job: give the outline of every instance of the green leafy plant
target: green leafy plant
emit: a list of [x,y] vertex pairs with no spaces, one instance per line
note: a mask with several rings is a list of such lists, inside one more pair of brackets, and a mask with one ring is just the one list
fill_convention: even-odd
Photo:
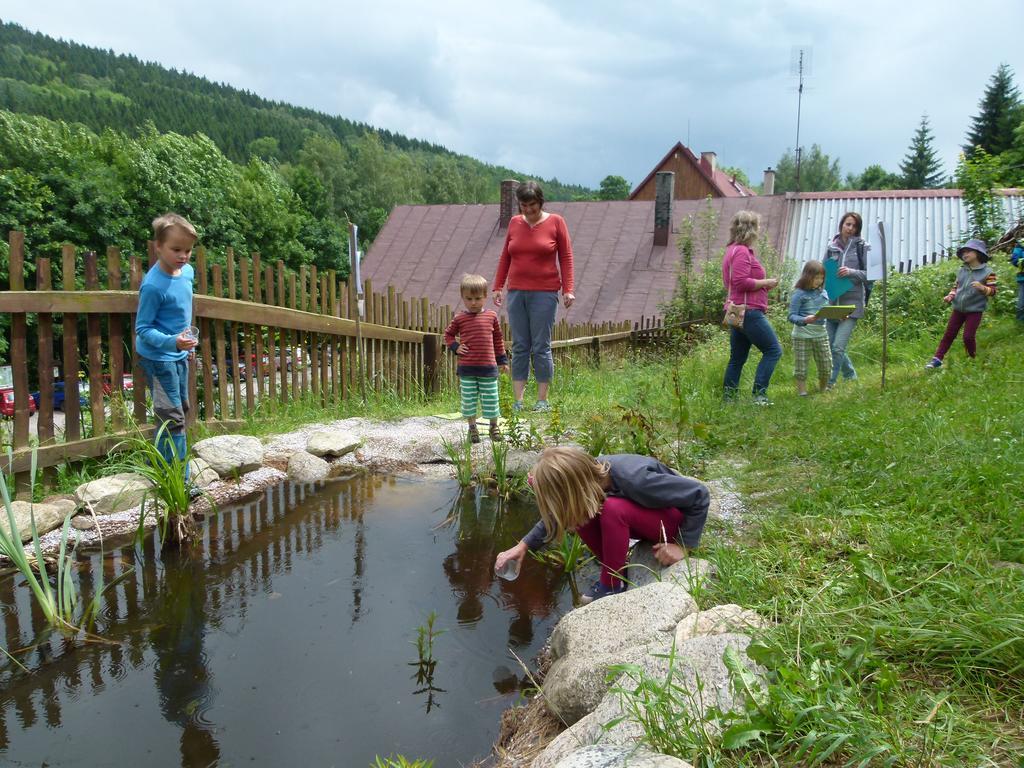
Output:
[[543,564],[560,569],[567,574],[573,574],[594,559],[590,551],[583,542],[579,535],[573,532],[567,532],[561,540],[542,550],[529,552],[530,556]]
[[475,470],[472,446],[468,440],[461,440],[453,443],[442,436],[441,441],[446,454],[454,466],[457,480],[462,488],[470,487],[475,481]]
[[394,755],[384,758],[377,756],[370,768],[433,768],[433,761],[420,759],[410,760],[402,755]]
[[118,444],[115,448],[119,453],[116,469],[141,475],[150,481],[151,487],[141,505],[140,517],[145,517],[148,499],[156,501],[159,536],[164,545],[172,543],[177,546],[184,546],[198,539],[200,532],[195,519],[189,511],[192,487],[192,481],[185,479],[189,456],[178,457],[173,450],[171,459],[164,458],[157,445],[169,437],[164,423],[158,429],[154,440],[149,440],[137,427],[135,434]]

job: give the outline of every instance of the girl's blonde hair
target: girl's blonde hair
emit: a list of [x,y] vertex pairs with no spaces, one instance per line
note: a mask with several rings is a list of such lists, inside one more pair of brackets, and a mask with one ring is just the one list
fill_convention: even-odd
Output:
[[825,272],[822,262],[815,260],[808,260],[804,265],[800,276],[796,282],[794,287],[804,290],[813,290],[816,277],[824,276]]
[[548,540],[560,541],[568,530],[577,528],[600,514],[605,499],[609,465],[599,462],[582,450],[569,447],[552,447],[544,450],[532,471],[534,492],[537,498],[540,515],[548,532]]
[[739,244],[749,246],[756,240],[760,224],[760,215],[753,211],[747,210],[740,210],[734,217],[730,226],[730,235],[729,244]]

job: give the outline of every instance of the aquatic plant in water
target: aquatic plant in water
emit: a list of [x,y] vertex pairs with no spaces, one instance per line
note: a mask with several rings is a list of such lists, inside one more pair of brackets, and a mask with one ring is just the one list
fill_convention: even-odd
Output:
[[[73,560],[69,546],[71,513],[64,518],[57,557],[49,565],[43,554],[34,514],[30,514],[32,555],[27,552],[19,534],[8,489],[8,477],[5,472],[0,486],[7,526],[0,526],[0,553],[9,558],[26,581],[41,612],[50,625],[61,630],[76,632],[93,624],[105,592],[130,574],[132,569],[127,570],[113,582],[104,586],[102,569],[96,575],[96,588],[92,598],[77,616],[80,598],[74,578]],[[37,468],[37,454],[33,452],[31,461],[30,484],[34,493]]]
[[530,552],[531,557],[544,564],[558,568],[567,574],[572,574],[594,559],[577,533],[567,532],[560,542],[543,550]]
[[417,636],[414,642],[417,649],[418,659],[408,664],[417,668],[413,676],[416,683],[420,688],[413,691],[414,695],[427,693],[426,709],[428,713],[436,704],[434,693],[445,693],[445,690],[434,686],[434,675],[436,667],[436,661],[433,657],[433,650],[434,640],[445,631],[433,628],[436,620],[436,611],[431,611],[427,618],[426,623],[417,627]]
[[116,469],[137,474],[149,479],[152,487],[142,501],[140,516],[140,529],[146,512],[147,502],[152,497],[157,503],[157,515],[160,540],[165,545],[170,541],[181,546],[198,539],[199,529],[189,509],[193,484],[186,478],[188,456],[179,457],[172,451],[172,457],[169,461],[161,453],[157,446],[166,436],[166,425],[160,425],[154,440],[147,439],[140,430],[136,429],[136,434],[119,443],[114,449],[122,452]]
[[433,768],[433,761],[418,759],[411,761],[402,755],[396,755],[385,758],[377,756],[370,768]]
[[461,487],[469,487],[474,481],[474,469],[472,447],[468,440],[452,443],[442,436],[441,441],[446,454],[454,465],[457,479]]

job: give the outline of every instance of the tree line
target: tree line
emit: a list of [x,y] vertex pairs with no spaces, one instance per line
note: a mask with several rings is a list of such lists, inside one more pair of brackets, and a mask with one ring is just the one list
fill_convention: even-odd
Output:
[[[223,159],[237,166],[232,175],[273,177],[283,203],[321,223],[307,230],[298,249],[312,252],[302,258],[314,261],[324,241],[336,246],[334,232],[353,220],[367,237],[374,238],[395,204],[492,203],[498,200],[501,179],[526,178],[526,174],[459,155],[440,146],[343,118],[262,98],[255,94],[126,56],[30,32],[13,23],[0,23],[0,109],[13,113],[43,117],[81,136],[80,124],[99,137],[111,129],[123,138],[150,145],[162,133],[202,144],[204,137]],[[548,199],[567,200],[592,195],[591,189],[541,178]],[[151,215],[149,209],[138,209],[139,217]],[[283,254],[284,259],[301,258],[298,254]]]

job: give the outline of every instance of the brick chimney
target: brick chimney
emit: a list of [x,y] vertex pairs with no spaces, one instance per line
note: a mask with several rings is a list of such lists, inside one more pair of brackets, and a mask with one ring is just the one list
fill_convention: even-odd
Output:
[[707,173],[713,177],[717,167],[716,156],[716,152],[702,152],[701,155],[700,162],[702,167]]
[[518,180],[510,179],[501,181],[500,191],[499,228],[503,229],[508,227],[511,217],[519,213],[519,208],[516,195],[516,191],[520,183]]
[[669,236],[672,224],[672,203],[674,194],[674,172],[657,172],[655,181],[654,239],[653,246],[667,246],[669,242]]
[[762,195],[769,196],[774,195],[775,178],[776,174],[775,170],[770,167],[764,171],[762,190]]

